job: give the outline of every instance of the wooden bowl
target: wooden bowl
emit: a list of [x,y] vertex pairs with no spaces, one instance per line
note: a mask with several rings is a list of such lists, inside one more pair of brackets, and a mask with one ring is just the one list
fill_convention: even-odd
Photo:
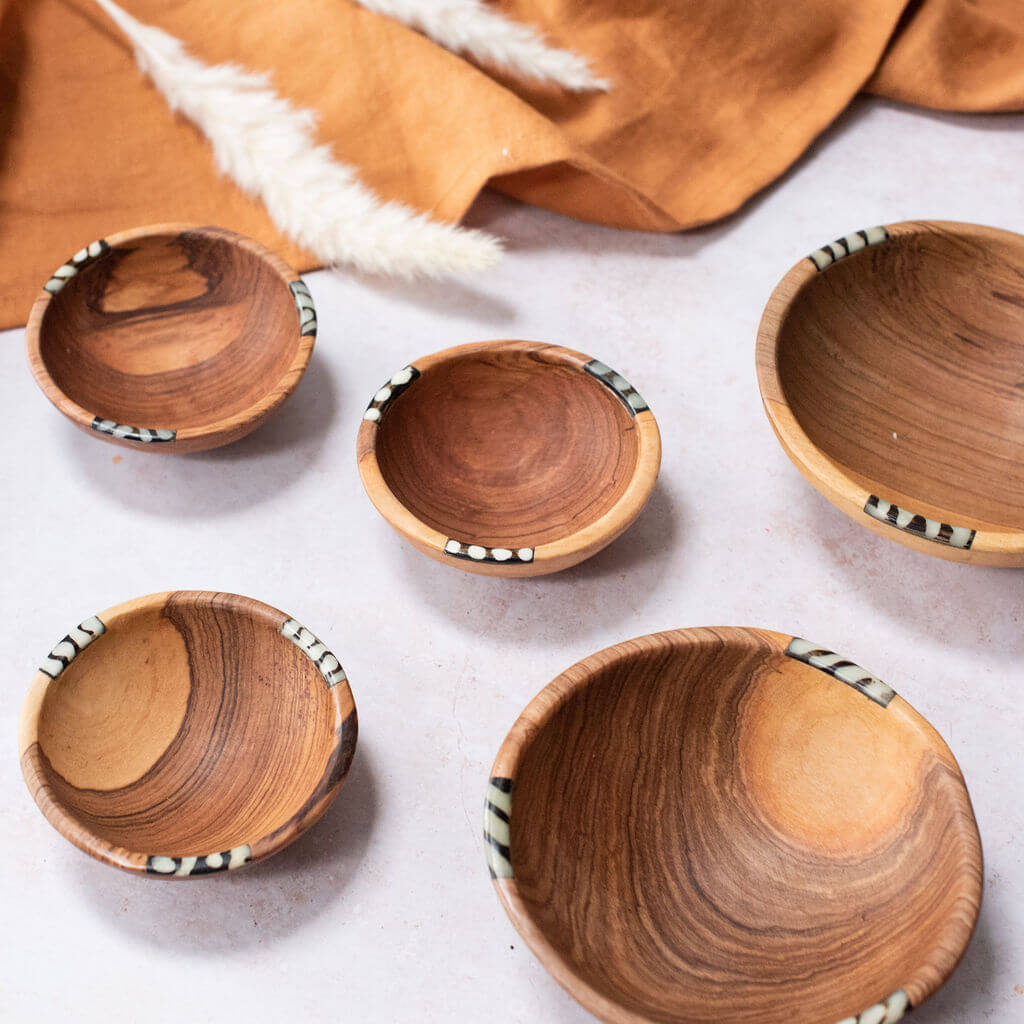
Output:
[[221,446],[245,436],[271,416],[294,390],[309,361],[316,335],[316,313],[306,284],[286,263],[258,242],[218,227],[162,225],[123,232],[83,247],[49,279],[32,308],[26,334],[31,371],[46,396],[66,417],[91,435],[122,446],[164,453],[194,452]]
[[283,613],[258,601],[234,595],[187,591],[152,595],[124,603],[87,619],[61,640],[41,665],[22,708],[19,732],[22,771],[33,797],[51,824],[76,846],[107,864],[154,877],[193,878],[261,860],[283,848],[316,822],[333,799],[347,773],[357,741],[357,713],[345,675],[337,659],[310,631]]
[[634,521],[651,494],[660,464],[660,436],[652,411],[627,381],[604,364],[567,348],[526,341],[491,341],[460,346],[430,355],[399,371],[375,393],[363,417],[357,440],[358,468],[368,496],[385,519],[414,546],[437,561],[475,573],[496,576],[523,577],[555,572],[580,562],[609,544]]
[[855,665],[805,641],[757,629],[711,628],[673,631],[630,640],[588,657],[556,679],[530,703],[499,750],[488,789],[484,835],[488,862],[499,897],[517,930],[559,983],[590,1012],[614,1024],[791,1024],[890,1024],[928,997],[951,973],[971,939],[983,892],[981,846],[967,790],[955,759],[937,732],[887,685]]
[[1024,566],[1024,236],[968,224],[923,221],[896,224],[855,233],[814,252],[788,272],[770,298],[759,329],[757,363],[763,404],[782,446],[804,476],[837,507],[876,532],[924,553],[972,564]]

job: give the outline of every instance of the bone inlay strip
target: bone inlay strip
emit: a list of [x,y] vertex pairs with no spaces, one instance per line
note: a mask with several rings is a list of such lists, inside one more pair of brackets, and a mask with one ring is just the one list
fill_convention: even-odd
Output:
[[106,627],[98,617],[92,616],[81,623],[59,642],[40,666],[40,671],[52,679],[56,679],[75,657],[99,636],[106,632]]
[[173,442],[176,437],[176,430],[145,428],[124,425],[96,416],[91,423],[92,430],[121,439],[146,444],[158,442]]
[[393,401],[420,376],[420,372],[412,365],[405,367],[397,373],[375,393],[364,413],[363,419],[372,422],[379,422],[387,406]]
[[877,226],[850,234],[834,241],[810,254],[808,258],[814,265],[819,272],[824,270],[838,260],[848,255],[866,247],[879,244],[889,239],[889,234],[886,228],[882,226]]
[[612,390],[623,403],[632,416],[649,408],[644,399],[626,379],[605,364],[597,360],[592,360],[583,366],[585,371],[599,380]]
[[910,1008],[908,997],[904,990],[899,989],[882,1003],[877,1004],[865,1010],[856,1016],[851,1016],[843,1019],[837,1024],[895,1024],[903,1018],[905,1014]]
[[103,256],[110,248],[108,243],[102,239],[94,242],[78,251],[66,263],[62,265],[44,285],[44,289],[52,294],[57,294],[71,278],[75,276],[82,268]]
[[495,563],[530,563],[534,557],[534,548],[526,547],[515,549],[468,544],[454,539],[448,539],[443,550],[449,556],[471,561]]
[[236,868],[249,861],[251,854],[250,845],[244,844],[225,851],[199,856],[174,857],[164,856],[150,856],[147,860],[146,869],[148,873],[170,877],[186,877],[203,875]]
[[492,777],[489,781],[486,795],[484,813],[484,836],[485,854],[490,873],[492,878],[513,878],[513,872],[510,857],[510,825],[512,780],[508,778]]
[[300,325],[300,336],[317,336],[317,316],[314,301],[304,280],[300,279],[289,283],[289,288],[293,294],[298,312]]
[[890,686],[855,664],[826,649],[818,647],[803,639],[794,637],[785,652],[788,656],[805,663],[822,671],[847,684],[884,708],[888,706],[896,693]]
[[970,549],[976,536],[976,531],[970,528],[954,526],[913,513],[871,494],[865,505],[864,512],[878,521],[885,523],[903,531],[943,545],[963,549]]
[[281,626],[281,634],[288,638],[312,660],[327,683],[328,687],[332,687],[348,678],[335,655],[309,630],[294,619],[289,619]]

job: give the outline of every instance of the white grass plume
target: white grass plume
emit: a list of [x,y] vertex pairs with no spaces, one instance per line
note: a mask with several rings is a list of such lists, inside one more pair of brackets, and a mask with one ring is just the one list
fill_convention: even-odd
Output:
[[533,28],[508,19],[478,0],[356,0],[367,10],[389,16],[421,32],[446,49],[472,57],[480,63],[503,69],[538,82],[557,84],[573,92],[608,91],[611,83],[596,76],[585,58],[574,52],[549,46]]
[[186,116],[211,143],[218,168],[249,195],[261,199],[276,227],[326,265],[346,264],[365,272],[409,278],[461,276],[491,267],[501,256],[501,242],[486,233],[440,223],[397,202],[383,202],[359,182],[354,169],[335,160],[328,146],[315,144],[316,113],[296,106],[273,90],[268,77],[229,64],[207,65],[188,54],[178,39],[155,27],[140,23],[111,0],[95,0],[131,41],[139,68],[149,76],[172,110]]

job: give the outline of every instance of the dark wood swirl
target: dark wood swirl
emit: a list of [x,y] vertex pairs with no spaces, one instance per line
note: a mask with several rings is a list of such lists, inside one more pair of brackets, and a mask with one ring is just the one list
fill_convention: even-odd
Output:
[[981,848],[968,795],[955,760],[936,732],[898,696],[885,708],[832,676],[784,654],[790,638],[755,629],[698,629],[639,638],[599,653],[562,675],[531,703],[502,748],[491,774],[512,779],[510,857],[514,878],[494,882],[516,925],[563,986],[606,1021],[767,1024],[833,1024],[880,1002],[902,987],[916,1005],[948,976],[969,942],[981,897]]
[[143,229],[110,238],[110,250],[81,269],[54,296],[44,291],[28,329],[30,357],[39,362],[36,376],[47,395],[69,416],[73,411],[60,402],[61,397],[93,416],[134,427],[177,430],[180,434],[174,444],[146,446],[148,451],[196,450],[235,439],[258,425],[290,393],[307,362],[313,339],[301,337],[296,301],[287,284],[298,276],[260,245],[226,230],[210,227],[172,228]]
[[274,852],[312,824],[324,811],[346,775],[356,742],[356,712],[346,682],[329,687],[313,660],[280,631],[288,616],[259,602],[236,595],[180,592],[141,599],[100,615],[107,631],[80,654],[34,698],[26,702],[26,720],[34,720],[34,729],[23,728],[22,768],[37,801],[50,819],[66,836],[90,853],[123,867],[144,868],[147,856],[195,856],[249,845],[253,861]]

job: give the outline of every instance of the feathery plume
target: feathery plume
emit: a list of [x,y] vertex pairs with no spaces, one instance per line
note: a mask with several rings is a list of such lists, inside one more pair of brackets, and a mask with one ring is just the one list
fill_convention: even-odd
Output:
[[424,34],[447,50],[469,56],[481,63],[509,71],[534,81],[557,84],[573,92],[608,91],[611,83],[593,73],[587,60],[574,52],[549,46],[531,27],[508,19],[499,13],[488,9],[480,0],[356,0],[367,10],[391,17]]
[[329,147],[315,142],[316,113],[293,104],[274,90],[267,76],[229,64],[208,65],[189,55],[179,40],[158,28],[139,22],[111,0],[94,0],[131,41],[137,63],[163,96],[171,110],[182,114],[208,139],[218,167],[247,194],[261,200],[278,229],[327,265],[345,264],[366,272],[409,278],[460,276],[486,269],[501,258],[501,242],[486,233],[440,223],[398,202],[383,202],[359,182],[355,169],[334,159]]

